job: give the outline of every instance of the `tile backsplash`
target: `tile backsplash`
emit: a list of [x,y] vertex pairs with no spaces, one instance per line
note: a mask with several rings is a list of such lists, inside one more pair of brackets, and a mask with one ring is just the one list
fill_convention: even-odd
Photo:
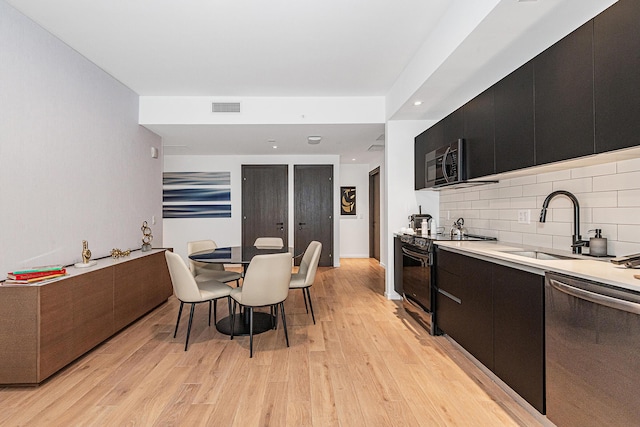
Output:
[[502,242],[535,246],[570,251],[571,239],[573,232],[573,209],[571,201],[562,195],[551,200],[545,223],[539,223],[539,217],[542,204],[547,195],[556,190],[565,190],[575,194],[580,206],[580,232],[584,240],[594,236],[587,231],[597,228],[602,229],[602,237],[608,238],[608,253],[616,256],[640,252],[640,158],[551,172],[542,173],[502,180],[498,183],[468,188],[441,190],[440,195],[440,225],[448,229],[457,218],[463,217],[469,233],[493,236]]

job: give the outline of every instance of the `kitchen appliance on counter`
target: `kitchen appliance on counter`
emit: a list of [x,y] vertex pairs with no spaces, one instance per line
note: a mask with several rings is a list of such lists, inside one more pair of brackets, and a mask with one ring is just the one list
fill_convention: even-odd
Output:
[[[433,318],[435,298],[434,251],[434,241],[452,240],[449,234],[441,234],[428,236],[406,235],[400,235],[402,258],[402,266],[395,266],[402,269],[402,282],[403,304],[406,311],[434,336],[436,333],[436,323]],[[496,240],[495,238],[475,235],[466,235],[457,240]]]
[[[431,226],[432,216],[428,214],[423,214],[413,214],[409,216],[410,224],[410,228],[414,229],[415,233],[419,235],[423,235],[427,234]],[[427,228],[425,231],[422,225],[426,221]]]
[[555,273],[547,273],[545,287],[546,371],[546,417],[559,427],[612,425],[619,426],[640,426],[640,406],[637,401],[640,394],[640,293],[578,278]]
[[468,235],[468,231],[467,230],[464,226],[464,220],[463,218],[459,218],[453,223],[452,228],[450,233],[452,241],[453,240],[460,240],[464,239],[464,237]]

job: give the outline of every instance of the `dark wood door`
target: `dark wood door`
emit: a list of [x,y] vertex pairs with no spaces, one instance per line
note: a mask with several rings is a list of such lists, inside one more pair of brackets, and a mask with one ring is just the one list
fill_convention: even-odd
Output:
[[380,169],[379,167],[370,172],[369,183],[369,205],[370,225],[369,229],[370,257],[380,261]]
[[242,165],[242,242],[243,246],[252,246],[257,237],[281,237],[286,247],[288,243],[288,165]]
[[[323,243],[319,266],[333,266],[333,165],[294,165],[294,245],[296,254],[302,254],[310,242],[315,240]],[[299,258],[295,261],[299,264]]]
[[534,126],[533,69],[533,62],[528,62],[495,84],[494,89],[495,123],[495,151],[496,173],[498,173],[535,166]]
[[536,164],[542,164],[594,154],[593,68],[593,20],[585,24],[534,58],[535,126]]
[[638,37],[638,25],[640,21],[640,3],[636,0],[620,0],[594,19],[595,125],[595,148],[597,153],[633,146],[640,144],[640,71],[640,37]]
[[464,105],[464,134],[466,157],[466,178],[468,179],[486,176],[495,173],[495,150],[494,141],[495,135],[494,126],[495,120],[493,87],[485,91]]

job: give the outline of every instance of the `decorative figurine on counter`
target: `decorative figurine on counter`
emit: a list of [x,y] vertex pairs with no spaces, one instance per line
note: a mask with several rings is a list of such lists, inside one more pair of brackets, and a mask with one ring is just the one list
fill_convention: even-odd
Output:
[[85,240],[82,241],[83,246],[82,255],[82,262],[86,264],[87,263],[88,263],[91,257],[91,252],[88,248],[88,242]]
[[80,268],[84,268],[92,266],[97,264],[97,261],[93,260],[94,261],[90,260],[92,254],[88,247],[88,243],[85,239],[82,242],[83,247],[81,255],[82,259],[82,261],[83,262],[74,264],[75,267]]
[[142,243],[142,247],[141,249],[143,252],[148,251],[152,249],[151,242],[153,239],[153,237],[151,233],[151,229],[148,226],[148,225],[147,221],[143,221],[141,229],[143,234]]
[[129,256],[131,251],[129,250],[122,251],[122,250],[115,248],[111,250],[110,255],[112,258],[116,259],[122,257]]

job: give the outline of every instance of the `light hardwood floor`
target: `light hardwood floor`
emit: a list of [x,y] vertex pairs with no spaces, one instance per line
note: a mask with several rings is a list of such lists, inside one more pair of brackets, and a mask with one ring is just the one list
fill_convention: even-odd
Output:
[[[469,361],[444,337],[432,337],[407,316],[399,304],[383,297],[384,271],[374,259],[342,259],[340,268],[320,268],[315,284],[311,289],[317,324],[305,312],[301,291],[291,292],[285,304],[291,346],[287,349],[281,328],[256,336],[254,343],[254,359],[249,358],[248,337],[237,337],[232,341],[207,325],[207,304],[197,306],[188,352],[183,352],[188,310],[184,310],[178,337],[172,338],[179,303],[174,298],[72,364],[36,388],[0,388],[0,426],[139,426],[170,425],[203,426],[536,426],[540,424]],[[227,316],[226,303],[220,301],[218,317]]]

